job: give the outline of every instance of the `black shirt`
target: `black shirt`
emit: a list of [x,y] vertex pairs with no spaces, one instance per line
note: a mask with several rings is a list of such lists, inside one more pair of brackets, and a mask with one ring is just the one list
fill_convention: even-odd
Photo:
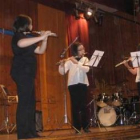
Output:
[[12,39],[12,48],[14,56],[13,59],[11,71],[11,74],[13,77],[21,75],[28,75],[34,77],[35,77],[36,71],[36,66],[37,64],[35,55],[34,50],[36,49],[37,45],[35,44],[29,46],[24,48],[20,48],[17,44],[17,43],[20,39],[27,38],[28,38],[28,36],[23,34],[24,33],[15,33]]

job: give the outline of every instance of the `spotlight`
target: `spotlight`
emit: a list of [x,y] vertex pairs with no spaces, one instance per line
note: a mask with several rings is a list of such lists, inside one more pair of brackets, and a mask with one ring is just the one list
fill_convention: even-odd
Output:
[[84,13],[84,15],[85,19],[89,20],[90,19],[95,15],[95,10],[91,9],[92,8],[87,8]]
[[88,7],[87,14],[88,16],[92,16],[93,12],[93,10],[89,8]]

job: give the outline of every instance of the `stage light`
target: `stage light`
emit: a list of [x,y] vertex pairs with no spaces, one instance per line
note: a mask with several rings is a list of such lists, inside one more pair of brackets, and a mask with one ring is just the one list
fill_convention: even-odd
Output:
[[93,12],[93,10],[89,8],[88,8],[87,12],[86,10],[88,16],[92,16]]
[[[92,19],[94,17],[97,10],[96,6],[90,5],[88,3],[84,3],[82,0],[82,2],[78,3],[80,2],[75,2],[75,6],[74,13],[75,19],[78,19],[83,18],[87,20]],[[82,14],[85,16],[82,17],[78,15]]]
[[95,15],[95,11],[93,9],[89,8],[87,8],[84,13],[84,15],[85,19],[89,20],[90,19]]

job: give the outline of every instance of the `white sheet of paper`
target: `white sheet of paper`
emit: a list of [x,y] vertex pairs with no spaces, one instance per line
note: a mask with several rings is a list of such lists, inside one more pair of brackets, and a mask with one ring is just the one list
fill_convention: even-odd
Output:
[[140,65],[140,51],[136,51],[138,52],[132,52],[130,53],[131,57],[132,61],[131,59],[133,67],[139,67]]
[[95,50],[88,64],[90,66],[97,67],[104,53],[104,51]]

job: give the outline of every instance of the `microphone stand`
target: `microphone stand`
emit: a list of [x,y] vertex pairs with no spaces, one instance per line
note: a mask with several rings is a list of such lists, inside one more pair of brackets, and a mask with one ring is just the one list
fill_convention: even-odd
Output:
[[79,37],[76,37],[72,43],[66,48],[64,49],[60,55],[60,58],[64,58],[66,53],[72,45],[76,42]]
[[[66,83],[67,85],[66,78],[65,69],[65,65],[63,65],[64,76],[63,77],[63,85],[64,95],[63,93],[64,97],[64,115],[60,122],[58,126],[59,127],[54,130],[56,130],[60,129],[64,124],[67,124],[71,126],[74,130],[80,134],[82,133],[72,125],[69,118],[68,119],[67,110],[67,88],[65,87],[67,87]],[[66,53],[73,44],[77,41],[78,37],[76,37],[74,41],[65,49],[63,51],[60,55],[61,58],[65,58],[64,57]],[[48,135],[50,135],[55,131],[53,131]]]

